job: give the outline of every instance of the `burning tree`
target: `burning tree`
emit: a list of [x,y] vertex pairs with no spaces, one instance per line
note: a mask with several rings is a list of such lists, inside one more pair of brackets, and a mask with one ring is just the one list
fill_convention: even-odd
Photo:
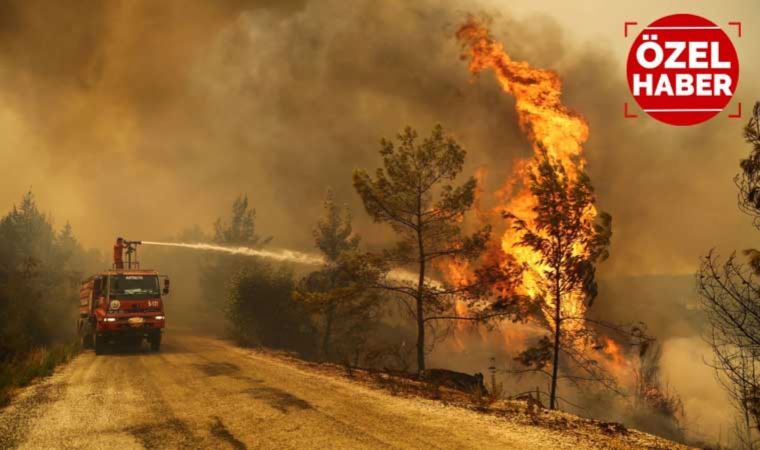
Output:
[[538,265],[523,267],[533,284],[532,288],[544,315],[552,338],[541,340],[538,346],[528,350],[520,356],[521,361],[536,368],[543,368],[551,357],[550,409],[556,408],[557,386],[561,352],[565,352],[569,357],[587,370],[592,368],[576,350],[584,330],[581,320],[585,320],[582,305],[590,305],[597,294],[595,278],[595,263],[606,258],[611,235],[611,217],[605,213],[596,213],[594,208],[595,196],[588,177],[584,172],[568,174],[563,167],[545,154],[543,159],[530,174],[530,190],[536,201],[532,209],[533,217],[529,220],[506,212],[505,217],[511,221],[512,228],[519,238],[515,245],[531,250],[538,257]]
[[[532,145],[535,158],[517,163],[502,192],[510,193],[499,210],[507,211],[512,226],[503,234],[499,243],[500,267],[510,281],[498,287],[500,298],[498,305],[520,303],[532,298],[541,311],[536,318],[550,330],[551,334],[536,345],[516,358],[530,367],[526,370],[546,373],[551,379],[550,406],[556,408],[558,382],[562,354],[586,375],[566,373],[562,376],[573,383],[585,379],[603,382],[610,388],[616,386],[593,357],[595,351],[613,352],[617,348],[612,340],[601,346],[596,332],[590,327],[586,312],[596,294],[595,263],[606,257],[610,236],[611,216],[597,211],[592,187],[584,171],[583,143],[588,139],[589,128],[584,118],[562,103],[562,83],[558,74],[551,70],[532,67],[528,62],[512,60],[502,44],[494,39],[483,21],[470,17],[458,30],[456,35],[463,48],[463,59],[469,60],[469,70],[474,76],[490,69],[504,92],[514,97],[519,126]],[[640,338],[643,333],[624,331],[621,327],[596,321],[598,325],[621,335]],[[551,364],[551,372],[544,369]]]
[[469,236],[463,234],[461,224],[467,211],[471,208],[475,199],[476,180],[472,176],[459,187],[449,184],[462,172],[466,151],[438,125],[433,130],[431,136],[420,141],[416,131],[408,127],[397,136],[398,144],[382,139],[380,152],[384,168],[377,169],[374,178],[364,170],[356,170],[353,177],[354,185],[369,215],[377,222],[389,224],[401,239],[394,248],[386,251],[379,258],[380,262],[395,267],[414,267],[414,285],[384,280],[378,287],[400,294],[403,299],[410,299],[415,303],[408,308],[417,325],[417,362],[419,372],[425,369],[426,325],[433,323],[426,320],[426,316],[450,310],[453,304],[453,296],[460,288],[449,289],[429,279],[433,263],[441,258],[456,259],[474,259],[483,252],[491,229],[486,226]]

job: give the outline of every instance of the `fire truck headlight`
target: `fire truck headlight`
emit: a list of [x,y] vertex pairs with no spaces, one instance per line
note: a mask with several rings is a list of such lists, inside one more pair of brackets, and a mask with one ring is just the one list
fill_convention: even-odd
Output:
[[115,322],[116,320],[116,318],[112,317],[108,317],[104,318],[104,321],[107,322]]
[[165,318],[165,316],[161,315],[155,316],[155,319],[158,320],[164,320]]

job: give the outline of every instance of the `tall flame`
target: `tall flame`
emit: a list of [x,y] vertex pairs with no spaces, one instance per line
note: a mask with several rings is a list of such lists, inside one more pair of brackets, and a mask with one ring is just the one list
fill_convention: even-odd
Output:
[[[520,128],[530,140],[536,158],[517,162],[501,193],[505,202],[497,208],[509,212],[531,224],[535,219],[534,209],[537,201],[530,191],[529,175],[536,170],[538,158],[544,151],[549,158],[563,166],[568,177],[573,178],[584,168],[583,144],[588,138],[589,126],[582,117],[568,109],[561,101],[561,81],[558,74],[551,70],[535,68],[526,62],[513,60],[505,51],[502,44],[493,40],[487,27],[477,19],[470,17],[455,34],[467,53],[463,57],[469,59],[469,71],[474,74],[490,69],[495,75],[503,91],[515,97],[515,107]],[[511,229],[505,232],[501,238],[500,246],[504,254],[513,256],[517,263],[529,268],[523,274],[522,289],[530,298],[539,295],[542,274],[547,270],[536,250],[517,245],[522,237]],[[582,296],[569,295],[562,299],[561,310],[562,316],[581,317],[587,312]],[[586,213],[586,219],[593,220],[598,213],[592,206]],[[581,321],[569,321],[568,328],[580,326]],[[581,254],[587,250],[580,245],[574,250]],[[552,317],[547,313],[547,320],[553,322]]]

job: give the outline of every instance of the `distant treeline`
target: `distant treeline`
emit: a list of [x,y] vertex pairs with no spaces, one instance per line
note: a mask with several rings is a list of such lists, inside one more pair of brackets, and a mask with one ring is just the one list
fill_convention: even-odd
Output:
[[69,222],[56,229],[52,218],[40,211],[32,193],[28,192],[21,199],[20,203],[16,205],[0,219],[0,403],[5,400],[7,392],[12,386],[25,384],[35,376],[49,373],[58,362],[66,359],[74,349],[76,307],[78,295],[78,284],[82,276],[82,272],[88,268],[101,265],[99,253],[86,252],[76,238]]

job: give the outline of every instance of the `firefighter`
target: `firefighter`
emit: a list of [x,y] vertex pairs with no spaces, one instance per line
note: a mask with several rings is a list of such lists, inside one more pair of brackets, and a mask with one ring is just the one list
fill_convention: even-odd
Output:
[[116,243],[113,248],[114,252],[113,256],[114,260],[114,267],[117,269],[124,269],[123,257],[124,245],[124,240],[122,237],[118,237]]

